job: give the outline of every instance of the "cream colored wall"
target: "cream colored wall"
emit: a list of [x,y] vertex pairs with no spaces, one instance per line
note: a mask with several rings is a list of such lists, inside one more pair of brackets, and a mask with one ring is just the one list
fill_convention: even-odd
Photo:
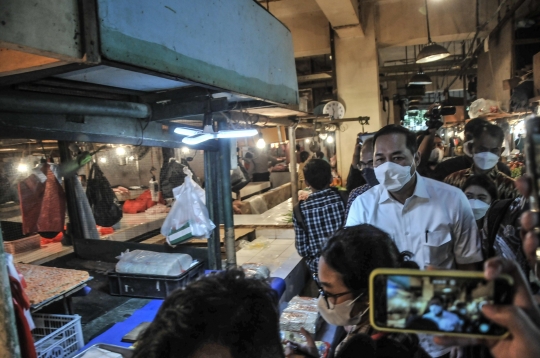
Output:
[[[424,4],[424,0],[388,0],[379,2],[377,6],[377,34],[379,46],[384,47],[389,46],[423,44],[427,43],[427,31]],[[428,0],[428,7],[432,40],[439,42],[455,41],[465,39],[472,39],[476,30],[476,13],[475,2],[471,0],[454,0],[450,1]],[[493,13],[497,8],[497,0],[479,0],[480,23],[484,23]],[[494,26],[493,20],[489,27],[485,31]]]
[[287,1],[270,2],[270,12],[275,16],[291,30],[293,41],[295,58],[319,55],[330,53],[329,26],[329,22],[315,1],[316,0],[287,0]]
[[[365,132],[372,132],[381,128],[380,117],[379,84],[378,69],[378,61],[373,11],[365,23],[365,34],[363,38],[336,39],[335,43],[336,55],[336,69],[338,88],[338,98],[346,107],[346,118],[365,116],[370,116],[369,125],[365,126]],[[361,131],[361,125],[357,122],[347,122],[342,125],[342,131],[337,131],[337,148],[338,170],[345,181],[348,175],[357,135]]]

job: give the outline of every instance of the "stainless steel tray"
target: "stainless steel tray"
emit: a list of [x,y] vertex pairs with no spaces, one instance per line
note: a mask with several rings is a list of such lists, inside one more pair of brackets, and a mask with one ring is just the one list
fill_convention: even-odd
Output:
[[106,344],[95,344],[73,357],[74,358],[79,358],[81,357],[92,348],[100,348],[112,352],[121,354],[124,358],[132,358],[133,356],[133,350],[125,347],[118,346]]

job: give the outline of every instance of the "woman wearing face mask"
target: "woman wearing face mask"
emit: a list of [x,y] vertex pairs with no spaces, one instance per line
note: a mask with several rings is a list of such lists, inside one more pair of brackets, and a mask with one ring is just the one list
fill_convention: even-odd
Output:
[[493,202],[498,199],[498,192],[495,183],[486,175],[473,175],[466,180],[462,188],[468,199],[479,228],[483,227],[484,216]]
[[[319,263],[317,282],[321,294],[318,299],[318,306],[320,314],[325,321],[339,327],[343,338],[335,340],[331,347],[336,358],[349,357],[351,347],[347,347],[347,342],[356,335],[361,334],[369,341],[373,341],[374,346],[382,355],[375,354],[375,357],[428,357],[418,344],[416,335],[388,334],[383,335],[374,331],[369,322],[369,275],[374,269],[382,267],[396,268],[401,266],[403,259],[394,243],[387,234],[375,227],[367,224],[357,226],[347,227],[339,230],[328,241],[323,250]],[[388,355],[388,351],[382,348],[390,346],[395,347],[395,354]],[[345,346],[348,353],[341,353]]]

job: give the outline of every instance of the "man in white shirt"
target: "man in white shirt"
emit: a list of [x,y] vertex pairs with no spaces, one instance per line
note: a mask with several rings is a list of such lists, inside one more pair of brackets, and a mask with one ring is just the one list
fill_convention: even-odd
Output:
[[416,146],[416,136],[406,128],[396,125],[389,125],[381,129],[374,137],[374,164],[376,177],[380,183],[360,196],[353,202],[345,226],[351,226],[366,223],[376,226],[388,233],[395,242],[401,252],[407,251],[412,254],[412,259],[423,269],[429,266],[447,269],[456,269],[475,270],[482,259],[481,244],[472,210],[464,193],[459,189],[443,183],[420,176],[416,171],[420,158]]

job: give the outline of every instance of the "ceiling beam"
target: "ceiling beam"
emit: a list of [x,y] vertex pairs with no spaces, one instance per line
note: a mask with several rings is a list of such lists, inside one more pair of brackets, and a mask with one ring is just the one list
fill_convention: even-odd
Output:
[[358,4],[358,0],[315,0],[340,38],[346,38],[363,37],[364,33],[360,21]]

